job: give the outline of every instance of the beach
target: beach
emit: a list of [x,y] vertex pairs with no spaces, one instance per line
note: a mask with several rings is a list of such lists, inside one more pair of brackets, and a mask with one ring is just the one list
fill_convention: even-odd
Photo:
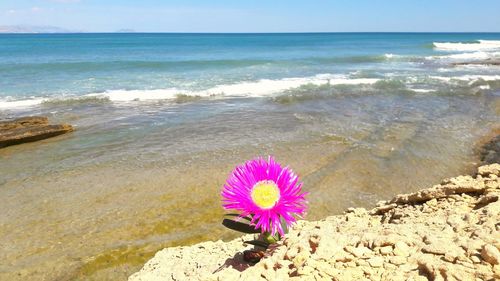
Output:
[[46,116],[53,124],[72,124],[74,131],[42,141],[0,148],[0,246],[0,280],[125,280],[163,248],[191,245],[205,241],[231,241],[239,236],[222,226],[221,188],[233,167],[257,156],[274,155],[279,162],[289,166],[301,177],[310,205],[306,220],[314,221],[341,214],[350,207],[372,209],[376,202],[432,186],[446,178],[474,173],[482,161],[480,149],[484,137],[497,129],[500,122],[500,67],[478,62],[499,57],[500,35],[495,33],[421,34],[326,33],[326,34],[78,34],[0,35],[0,120],[10,120],[24,116]]

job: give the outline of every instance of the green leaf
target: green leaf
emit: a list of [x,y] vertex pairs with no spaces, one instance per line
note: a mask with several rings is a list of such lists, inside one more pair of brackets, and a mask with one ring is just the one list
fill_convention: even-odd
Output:
[[256,229],[252,226],[248,224],[241,222],[236,221],[229,219],[223,219],[222,224],[223,225],[228,228],[234,230],[245,233],[252,234],[256,233],[260,233],[260,230]]
[[266,242],[258,240],[254,240],[250,241],[244,241],[244,243],[260,247],[267,249],[270,244]]
[[266,243],[273,244],[280,240],[281,238],[278,232],[276,235],[271,235],[271,233],[267,232],[265,232],[263,236],[263,239]]

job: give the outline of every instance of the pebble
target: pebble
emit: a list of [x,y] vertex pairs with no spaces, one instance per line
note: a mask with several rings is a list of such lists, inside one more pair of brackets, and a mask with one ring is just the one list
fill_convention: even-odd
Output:
[[410,250],[409,246],[405,243],[401,241],[399,241],[395,243],[393,253],[397,256],[401,256],[405,257],[409,255],[410,254]]
[[380,249],[380,253],[384,255],[388,255],[392,253],[393,251],[393,250],[392,246],[384,246],[386,247],[381,247]]
[[473,263],[480,263],[481,262],[480,258],[479,258],[476,256],[471,256],[470,258]]
[[481,253],[482,258],[487,262],[493,265],[497,265],[500,264],[500,253],[498,249],[494,246],[489,244],[487,244],[483,246]]
[[298,269],[297,273],[300,275],[310,275],[314,272],[314,268],[313,268],[310,266],[305,266],[303,267]]
[[407,261],[407,259],[405,257],[401,256],[393,256],[395,257],[390,257],[389,262],[396,265],[400,265],[406,263]]
[[383,266],[384,260],[382,257],[373,257],[369,259],[368,258],[368,262],[370,265],[371,266],[376,268],[381,267]]
[[360,258],[365,257],[369,255],[371,255],[372,251],[369,248],[362,246],[354,248],[352,247],[346,247],[346,250],[352,254],[356,257]]
[[294,257],[292,261],[295,267],[298,268],[302,267],[308,258],[309,256],[309,254],[305,252],[301,252]]

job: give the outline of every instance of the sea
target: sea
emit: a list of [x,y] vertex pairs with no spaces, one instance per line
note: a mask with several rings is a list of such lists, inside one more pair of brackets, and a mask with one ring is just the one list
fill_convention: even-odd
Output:
[[0,149],[0,261],[0,280],[124,280],[162,247],[187,245],[206,240],[231,239],[238,235],[222,227],[221,188],[234,166],[257,156],[274,155],[278,162],[291,167],[303,181],[310,207],[306,219],[314,220],[341,213],[348,207],[373,207],[377,201],[437,184],[444,178],[472,172],[479,163],[478,145],[483,137],[500,126],[500,66],[478,64],[474,62],[500,58],[500,33],[292,33],[274,34],[80,33],[76,34],[0,34],[0,120],[9,120],[22,116],[47,116],[54,123],[68,123],[75,127],[75,132],[42,141]]

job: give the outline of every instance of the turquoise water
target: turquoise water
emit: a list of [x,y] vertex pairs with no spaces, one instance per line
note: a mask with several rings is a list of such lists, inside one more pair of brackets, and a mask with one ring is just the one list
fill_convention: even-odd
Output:
[[[54,98],[79,96],[117,90],[167,90],[158,98],[171,98],[177,91],[190,93],[212,89],[218,86],[236,85],[246,82],[254,82],[265,79],[304,78],[321,74],[336,75],[343,78],[361,77],[366,78],[378,78],[397,73],[410,75],[433,69],[446,62],[424,58],[431,56],[443,56],[460,52],[443,52],[433,48],[433,42],[473,42],[478,39],[489,40],[500,40],[500,34],[407,34],[347,33],[327,34],[70,34],[0,35],[0,101],[33,99],[37,97]],[[154,98],[151,92],[139,92],[123,98],[128,100]],[[227,95],[253,95],[243,89],[232,88]],[[112,96],[118,100],[122,98]]]
[[0,35],[0,119],[10,119],[26,115],[45,115],[52,121],[73,124],[75,132],[43,141],[0,149],[0,245],[6,245],[1,252],[0,280],[122,280],[140,268],[145,260],[161,247],[230,238],[235,235],[221,227],[220,189],[233,166],[255,156],[273,154],[280,162],[291,166],[303,180],[310,204],[308,219],[319,219],[354,206],[371,206],[379,200],[431,186],[444,178],[471,172],[478,163],[477,148],[480,139],[500,125],[500,66],[454,64],[500,57],[500,34],[335,33],[331,34],[74,34]]

